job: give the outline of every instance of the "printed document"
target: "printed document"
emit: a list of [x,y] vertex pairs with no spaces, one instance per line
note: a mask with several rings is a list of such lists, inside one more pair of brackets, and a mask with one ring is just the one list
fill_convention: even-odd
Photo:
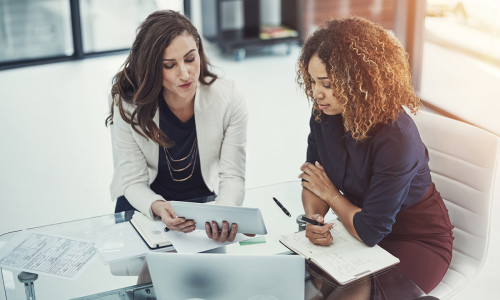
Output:
[[96,256],[97,250],[92,242],[78,240],[42,233],[31,231],[24,231],[2,248],[2,253],[0,253],[0,266],[7,268],[11,268],[28,272],[53,276],[68,279],[77,279]]

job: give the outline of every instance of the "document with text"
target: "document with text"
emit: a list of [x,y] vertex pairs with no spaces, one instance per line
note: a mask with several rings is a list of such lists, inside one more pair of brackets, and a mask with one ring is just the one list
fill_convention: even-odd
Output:
[[96,257],[97,250],[93,242],[78,240],[37,232],[32,232],[26,231],[21,233],[7,245],[2,248],[2,253],[0,253],[0,266],[38,274],[48,275],[62,278],[75,280],[79,277],[90,262]]
[[280,242],[294,252],[303,256],[327,273],[340,284],[346,284],[374,273],[399,263],[399,259],[388,252],[379,246],[370,247],[353,237],[347,230],[339,220],[333,220],[328,223],[334,223],[334,227],[330,231],[333,237],[333,243],[329,246],[321,246],[312,244],[305,235],[305,230],[295,233],[281,236]]

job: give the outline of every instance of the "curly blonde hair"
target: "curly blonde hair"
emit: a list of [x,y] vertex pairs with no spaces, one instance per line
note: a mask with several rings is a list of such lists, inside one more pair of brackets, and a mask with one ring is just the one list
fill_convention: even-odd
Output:
[[395,120],[405,105],[414,115],[421,105],[421,101],[415,93],[412,83],[408,55],[397,39],[389,34],[383,27],[360,17],[350,17],[339,19],[333,19],[327,22],[317,30],[305,41],[298,61],[297,82],[306,93],[308,100],[313,103],[313,111],[316,121],[320,122],[322,113],[313,97],[311,84],[312,79],[308,71],[308,65],[311,58],[316,54],[325,65],[327,74],[332,83],[332,92],[343,107],[342,115],[346,128],[351,131],[352,136],[355,140],[362,141],[370,137],[370,130],[380,124],[387,124]]

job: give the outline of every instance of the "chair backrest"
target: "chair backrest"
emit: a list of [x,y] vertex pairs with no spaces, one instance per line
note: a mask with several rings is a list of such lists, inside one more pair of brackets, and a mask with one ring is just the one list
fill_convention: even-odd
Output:
[[419,130],[421,137],[429,152],[431,176],[447,207],[454,230],[453,258],[449,269],[442,281],[430,294],[442,299],[451,296],[460,290],[481,268],[484,262],[488,247],[491,211],[493,195],[497,180],[499,149],[499,138],[495,135],[475,126],[427,111],[420,111],[413,118]]

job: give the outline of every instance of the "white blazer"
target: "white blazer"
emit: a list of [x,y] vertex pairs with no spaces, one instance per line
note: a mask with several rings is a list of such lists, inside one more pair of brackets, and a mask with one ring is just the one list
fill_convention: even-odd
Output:
[[[217,79],[212,85],[206,86],[199,83],[195,97],[194,105],[195,123],[197,134],[201,172],[207,188],[216,194],[216,204],[225,205],[241,205],[244,198],[244,191],[248,110],[243,96],[235,87],[233,82],[225,79]],[[120,196],[124,195],[134,207],[143,213],[152,217],[151,204],[157,200],[177,200],[175,199],[165,199],[151,190],[150,185],[156,178],[158,171],[159,145],[154,142],[139,135],[131,126],[122,119],[116,105],[111,128],[112,145],[114,162],[114,174],[110,188],[112,200],[116,200]],[[124,103],[124,108],[130,112],[134,111],[132,105]],[[154,119],[155,124],[159,125],[159,113],[157,109]]]

